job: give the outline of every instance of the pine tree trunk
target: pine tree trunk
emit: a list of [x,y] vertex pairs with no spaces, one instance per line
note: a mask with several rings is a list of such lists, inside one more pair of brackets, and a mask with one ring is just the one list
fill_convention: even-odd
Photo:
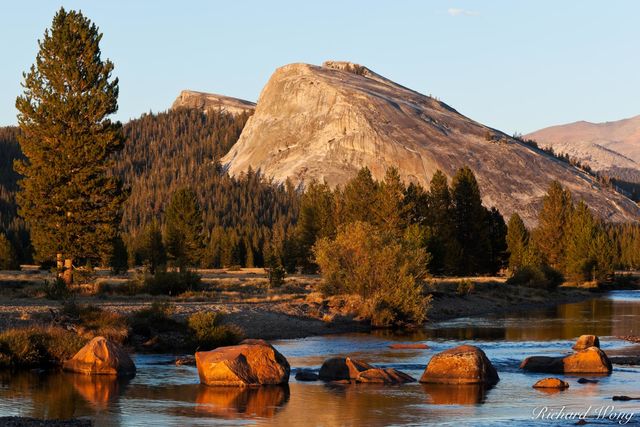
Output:
[[65,259],[64,262],[64,268],[63,275],[62,277],[66,285],[69,286],[73,284],[73,268],[72,259]]

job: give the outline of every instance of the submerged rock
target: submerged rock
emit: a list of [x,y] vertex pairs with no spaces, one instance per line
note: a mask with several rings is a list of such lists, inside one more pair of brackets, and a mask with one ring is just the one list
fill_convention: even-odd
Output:
[[63,369],[66,371],[91,375],[117,375],[126,376],[135,374],[136,370],[134,363],[121,346],[102,337],[95,337],[87,344],[75,355],[70,360],[63,362]]
[[598,336],[593,335],[583,335],[578,338],[576,344],[572,348],[575,350],[584,350],[590,347],[595,347],[600,348],[600,344]]
[[495,385],[499,380],[499,375],[486,355],[480,348],[469,345],[463,345],[442,352],[433,356],[420,379],[420,383],[457,384],[474,384]]
[[612,365],[605,353],[597,347],[590,347],[585,350],[582,350],[565,357],[556,357],[536,356],[528,357],[521,363],[520,368],[532,372],[557,373],[572,373],[576,374],[583,373],[610,373],[612,370]]
[[429,346],[425,344],[421,343],[407,343],[405,344],[401,343],[397,343],[395,344],[390,344],[388,347],[392,349],[429,349]]
[[264,340],[246,340],[235,346],[221,347],[211,351],[201,352],[196,352],[195,357],[201,383],[207,385],[236,386],[259,385],[275,385],[288,383],[290,372],[290,367],[286,358]]
[[581,384],[595,384],[599,382],[598,380],[587,379],[585,378],[580,378],[577,382]]
[[560,389],[564,389],[569,388],[569,384],[566,382],[557,378],[545,378],[536,382],[533,386],[533,388],[545,388]]

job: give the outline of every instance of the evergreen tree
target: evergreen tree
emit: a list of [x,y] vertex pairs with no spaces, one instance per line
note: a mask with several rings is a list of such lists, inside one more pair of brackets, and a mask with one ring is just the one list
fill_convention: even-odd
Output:
[[19,269],[19,265],[14,248],[10,240],[6,236],[5,234],[0,232],[0,270],[12,270]]
[[452,216],[454,237],[462,251],[457,259],[458,273],[462,275],[467,275],[487,272],[488,261],[491,254],[491,244],[489,230],[489,213],[482,203],[478,185],[474,175],[470,168],[464,166],[455,175],[452,184]]
[[564,268],[565,273],[571,278],[578,280],[590,280],[592,271],[596,266],[596,261],[591,252],[591,245],[596,235],[596,223],[594,217],[585,203],[581,200],[570,214],[564,232],[565,245]]
[[491,250],[486,266],[484,270],[486,273],[495,274],[504,267],[507,260],[507,247],[506,238],[508,230],[503,217],[497,208],[493,207],[489,211],[488,217],[489,239]]
[[524,223],[518,213],[514,213],[509,220],[506,240],[507,244],[507,248],[509,255],[509,268],[512,273],[516,272],[520,268],[525,264],[526,252],[529,242],[529,233]]
[[113,248],[111,256],[109,262],[109,264],[115,274],[124,273],[128,270],[128,253],[127,248],[121,236],[117,235],[113,243]]
[[335,225],[347,224],[358,221],[373,223],[376,218],[374,210],[376,204],[377,194],[379,186],[378,182],[374,180],[369,169],[365,167],[359,171],[357,175],[346,184],[343,191],[338,195],[336,220],[340,223]]
[[384,179],[380,185],[377,194],[376,203],[373,210],[375,224],[379,226],[382,232],[396,236],[400,236],[407,225],[406,219],[407,213],[411,210],[411,206],[407,206],[404,202],[404,195],[406,188],[401,179],[397,168],[391,167],[386,171]]
[[155,220],[146,225],[139,240],[137,249],[139,261],[148,267],[151,274],[155,274],[158,269],[164,267],[167,261],[167,257],[164,245],[162,239],[162,234],[158,224]]
[[457,261],[459,254],[459,249],[453,235],[452,210],[452,203],[450,191],[446,175],[438,169],[434,174],[430,182],[430,187],[427,196],[428,208],[425,209],[426,222],[429,228],[427,232],[427,250],[431,255],[431,259],[428,270],[434,274],[442,274],[454,272],[457,267]]
[[195,266],[199,264],[202,255],[203,241],[203,222],[202,215],[198,201],[194,192],[189,188],[182,188],[175,192],[167,209],[165,216],[165,241],[168,257],[172,261],[182,270],[186,267]]
[[[66,11],[62,7],[55,16],[50,31],[46,30],[34,65],[24,76],[24,94],[16,99],[20,131],[19,141],[26,160],[16,163],[16,170],[24,177],[18,199],[21,214],[30,225],[32,242],[38,259],[42,261],[65,258],[67,267],[75,263],[102,260],[111,250],[121,216],[121,207],[124,197],[119,180],[108,174],[113,153],[121,149],[123,140],[120,123],[113,123],[107,117],[117,111],[118,79],[111,79],[113,64],[108,60],[102,61],[99,45],[102,37],[95,25],[79,12]],[[71,281],[70,272],[64,276]]]
[[301,198],[299,215],[295,230],[295,236],[298,255],[298,259],[297,263],[306,271],[315,271],[317,267],[312,258],[312,247],[319,238],[330,237],[335,234],[335,221],[333,216],[334,206],[334,199],[331,190],[326,183],[321,184],[313,180],[307,187]]
[[556,269],[562,270],[564,265],[565,249],[565,244],[566,240],[564,235],[573,207],[571,194],[561,186],[559,182],[553,181],[550,185],[549,189],[543,200],[542,207],[538,215],[538,226],[534,231],[532,236],[535,241],[536,245],[550,266]]

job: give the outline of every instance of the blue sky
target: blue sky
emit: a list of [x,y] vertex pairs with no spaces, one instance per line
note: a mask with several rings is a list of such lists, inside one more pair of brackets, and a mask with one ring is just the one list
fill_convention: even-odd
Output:
[[115,73],[120,79],[120,109],[116,117],[124,121],[149,111],[167,110],[181,89],[208,91],[255,101],[274,68],[294,61],[319,64],[328,59],[355,61],[419,92],[435,95],[467,116],[508,133],[531,131],[551,125],[579,120],[598,121],[615,120],[640,114],[640,24],[640,1],[482,1],[478,0],[388,1],[219,1],[16,1],[3,5],[0,43],[0,125],[15,124],[15,98],[20,92],[21,73],[34,61],[38,42],[59,6],[82,10],[103,31],[102,55],[115,63]]

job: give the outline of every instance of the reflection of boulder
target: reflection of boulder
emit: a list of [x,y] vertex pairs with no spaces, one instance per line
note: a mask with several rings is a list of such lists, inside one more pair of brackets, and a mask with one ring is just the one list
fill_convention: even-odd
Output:
[[290,366],[285,357],[265,341],[261,340],[245,340],[240,345],[223,347],[210,351],[196,353],[195,357],[201,383],[212,386],[222,385],[227,386],[266,385],[284,384],[288,383],[290,372]]
[[135,374],[136,369],[134,363],[121,346],[102,337],[95,337],[79,351],[69,360],[64,362],[63,369],[66,371],[92,375],[122,375],[126,376]]
[[286,384],[282,386],[272,385],[271,386],[249,387],[201,386],[196,397],[196,412],[209,414],[226,418],[251,417],[269,418],[274,416],[278,410],[289,400],[289,388]]
[[579,351],[568,356],[562,357],[532,356],[527,358],[521,363],[520,368],[532,372],[555,373],[595,373],[599,373],[606,374],[611,372],[612,368],[611,362],[603,351],[596,347],[592,347]]
[[477,384],[494,385],[499,381],[499,377],[494,367],[483,351],[477,347],[469,345],[463,345],[439,353],[433,356],[426,368],[420,380],[423,383],[456,384]]
[[482,384],[422,384],[422,388],[428,396],[428,403],[446,405],[471,405],[483,402],[486,395],[487,387]]
[[83,398],[94,406],[100,409],[104,409],[108,406],[110,402],[117,400],[121,386],[125,385],[122,380],[112,376],[91,376],[71,374],[65,376],[70,379],[75,389]]
[[595,347],[600,348],[600,344],[598,336],[593,335],[581,335],[578,339],[576,343],[573,347],[574,350],[584,350],[590,347]]

